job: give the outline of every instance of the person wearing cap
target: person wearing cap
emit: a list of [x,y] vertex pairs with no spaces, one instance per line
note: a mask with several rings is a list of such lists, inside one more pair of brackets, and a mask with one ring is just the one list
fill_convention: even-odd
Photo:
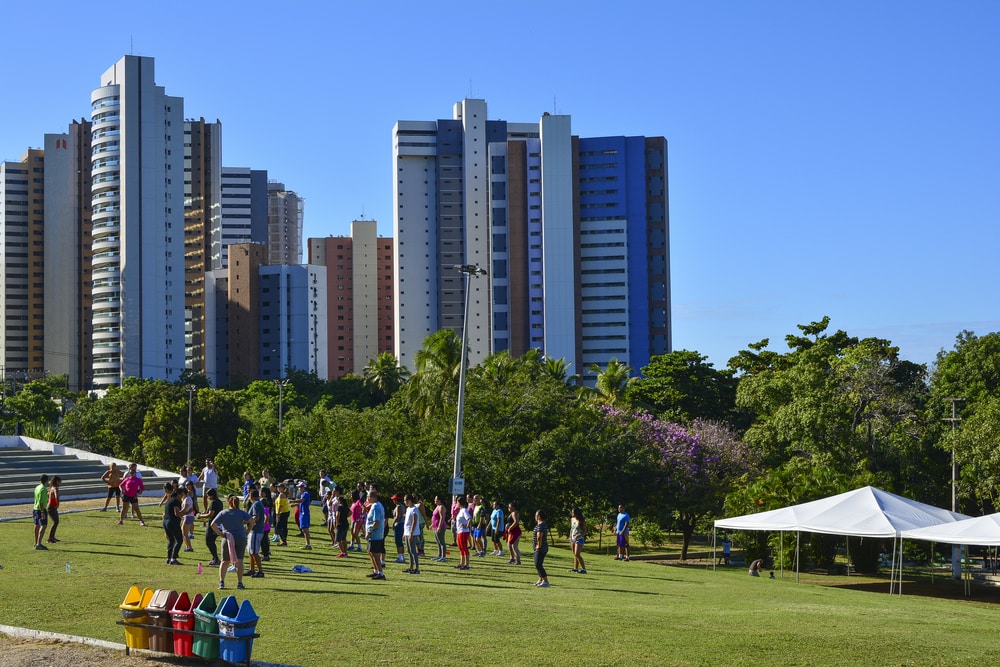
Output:
[[308,550],[312,549],[309,530],[310,522],[310,510],[311,496],[308,490],[308,485],[304,480],[300,480],[297,484],[299,491],[299,498],[293,502],[298,504],[299,511],[298,516],[298,524],[306,543],[300,548]]
[[404,554],[404,539],[403,539],[406,509],[403,503],[403,497],[398,494],[393,494],[391,499],[395,505],[393,513],[393,535],[397,550],[397,563],[406,563],[406,557]]

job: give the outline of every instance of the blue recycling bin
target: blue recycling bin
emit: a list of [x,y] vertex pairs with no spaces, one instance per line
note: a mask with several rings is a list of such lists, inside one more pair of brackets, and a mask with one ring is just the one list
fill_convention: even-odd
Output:
[[259,617],[254,610],[249,600],[245,600],[238,605],[234,596],[228,596],[221,603],[216,615],[219,626],[220,644],[220,659],[233,663],[243,663],[250,661],[253,639],[236,639],[254,635]]

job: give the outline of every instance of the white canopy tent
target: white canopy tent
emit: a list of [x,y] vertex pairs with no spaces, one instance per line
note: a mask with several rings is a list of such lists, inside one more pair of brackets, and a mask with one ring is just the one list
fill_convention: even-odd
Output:
[[907,539],[914,539],[948,544],[990,546],[1000,546],[1000,512],[989,515],[961,520],[949,523],[902,531],[901,537]]
[[[798,534],[805,532],[876,538],[892,538],[894,542],[891,581],[896,572],[895,542],[903,532],[942,524],[951,524],[967,516],[922,503],[866,485],[862,488],[818,500],[761,513],[716,520],[714,524],[715,529],[785,531],[797,531],[796,572],[798,576]],[[713,532],[713,550],[715,538]]]

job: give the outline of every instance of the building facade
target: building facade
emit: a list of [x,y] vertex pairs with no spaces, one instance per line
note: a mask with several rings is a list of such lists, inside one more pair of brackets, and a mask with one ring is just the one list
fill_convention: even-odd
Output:
[[309,264],[327,267],[326,293],[328,320],[329,379],[337,379],[348,374],[363,375],[365,366],[380,353],[394,351],[393,298],[393,238],[378,237],[376,221],[352,221],[350,237],[331,237],[308,240]]
[[126,55],[101,75],[101,84],[91,95],[92,117],[92,176],[93,384],[97,387],[117,385],[127,376],[177,381],[185,368],[184,203],[184,125],[183,98],[167,96],[163,87],[155,85],[153,58]]
[[476,264],[489,272],[487,277],[470,279],[468,338],[470,364],[505,349],[516,356],[536,347],[549,357],[565,359],[586,382],[593,382],[592,364],[604,367],[612,358],[629,363],[637,372],[651,357],[671,350],[667,144],[663,137],[621,137],[581,138],[572,134],[570,116],[544,114],[536,124],[488,120],[485,100],[464,100],[455,105],[452,120],[398,122],[393,131],[396,300],[396,356],[408,366],[427,335],[447,327],[462,333],[466,278],[453,265]]
[[295,192],[287,189],[284,184],[276,181],[269,181],[268,186],[268,212],[267,216],[268,232],[269,264],[299,265],[302,261],[302,236],[305,200]]

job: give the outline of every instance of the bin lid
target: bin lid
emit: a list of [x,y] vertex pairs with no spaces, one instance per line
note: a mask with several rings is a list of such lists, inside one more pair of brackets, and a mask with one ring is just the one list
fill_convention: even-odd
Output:
[[144,589],[140,590],[137,585],[132,585],[129,590],[124,601],[119,607],[124,610],[131,610],[144,609],[153,597],[154,593],[153,589]]
[[171,608],[172,613],[182,612],[191,613],[194,606],[187,592],[181,592],[177,597]]
[[259,618],[252,606],[249,600],[245,600],[236,608],[235,598],[231,596],[232,604],[227,606],[217,614],[217,618],[221,621],[232,623],[238,625],[245,625],[257,622]]
[[215,612],[216,617],[225,619],[226,620],[234,620],[239,609],[239,605],[235,597],[231,595],[223,598]]
[[169,612],[173,606],[178,595],[175,590],[159,589],[153,594],[152,598],[146,606],[147,610],[165,612]]
[[201,598],[200,602],[194,604],[194,611],[203,615],[209,615],[214,616],[217,606],[214,592],[209,592]]

